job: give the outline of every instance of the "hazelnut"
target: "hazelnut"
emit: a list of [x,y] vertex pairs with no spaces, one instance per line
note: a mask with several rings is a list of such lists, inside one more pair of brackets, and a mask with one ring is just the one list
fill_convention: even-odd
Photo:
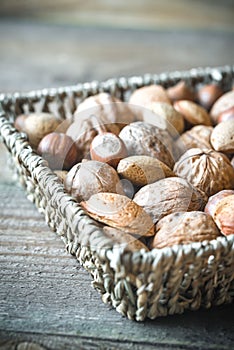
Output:
[[162,248],[180,244],[188,244],[193,242],[197,242],[208,241],[215,239],[221,235],[211,216],[203,212],[199,211],[192,211],[190,212],[176,212],[168,215],[163,218],[157,223],[156,228],[156,234],[153,241],[152,240],[151,248]]
[[174,108],[183,115],[184,119],[186,120],[189,125],[196,125],[200,124],[204,125],[211,126],[211,120],[209,115],[205,109],[201,106],[194,102],[186,100],[179,100],[174,103]]
[[224,198],[217,204],[214,214],[214,220],[216,224],[219,228],[222,233],[227,236],[228,235],[234,234],[234,195],[231,195]]
[[211,138],[210,138],[213,148],[217,151],[225,153],[234,153],[234,119],[230,119],[226,121],[218,124],[219,125],[216,125],[211,134]]
[[143,208],[137,204],[127,197],[119,194],[113,193],[97,193],[90,197],[89,200],[81,202],[80,204],[87,212],[91,217],[100,222],[121,230],[127,233],[133,234],[139,236],[154,236],[154,225],[152,220],[149,215],[145,212]]
[[197,93],[197,99],[199,104],[207,110],[211,110],[210,109],[214,103],[223,93],[222,89],[216,84],[207,84],[200,88]]
[[73,165],[77,163],[78,153],[77,149],[72,139],[68,136],[62,133],[53,132],[43,137],[38,146],[37,151],[43,158],[47,160],[51,169],[62,170],[69,170]]
[[169,98],[165,89],[160,85],[151,85],[149,86],[145,86],[138,89],[134,91],[130,97],[129,101],[129,105],[130,104],[134,106],[139,106],[147,108],[153,102],[162,102],[166,103],[171,104],[171,102]]
[[25,120],[24,123],[25,129],[24,131],[28,134],[29,142],[33,148],[37,149],[38,146],[43,137],[48,134],[55,131],[61,122],[61,120],[57,119],[54,115],[47,113],[32,113],[34,114],[30,114]]
[[136,193],[133,199],[137,204],[143,207],[146,212],[150,215],[154,223],[156,223],[163,217],[173,212],[182,211],[203,210],[208,199],[205,193],[191,185],[189,182],[184,179],[176,177],[168,177],[143,187]]
[[96,136],[95,137],[92,141],[90,148],[91,159],[103,162],[108,164],[116,168],[119,162],[122,158],[127,157],[127,150],[124,144],[124,143],[119,137],[112,133],[108,132],[104,133],[102,133]]
[[129,156],[134,155],[147,155],[158,159],[167,165],[171,168],[174,164],[174,161],[172,155],[173,142],[172,139],[167,131],[145,122],[139,122],[135,122],[128,125],[123,128],[120,133],[119,136],[123,141],[126,147]]
[[210,114],[212,120],[214,124],[217,124],[218,118],[221,113],[230,108],[234,106],[234,90],[232,90],[230,91],[225,93],[220,97],[219,97],[213,105],[211,109]]
[[70,195],[75,198],[78,202],[82,201],[87,200],[94,194],[101,192],[108,192],[124,194],[121,183],[117,173],[114,168],[109,165],[108,164],[92,160],[88,160],[81,163],[76,164],[72,168],[68,173],[65,180],[65,188]]
[[205,207],[204,211],[213,217],[214,215],[214,213],[219,202],[224,198],[230,195],[234,195],[234,190],[222,190],[210,197]]
[[178,100],[189,100],[194,101],[195,99],[195,94],[191,87],[189,87],[185,81],[179,81],[177,84],[167,89],[167,94],[172,102],[174,102]]
[[224,154],[217,152],[213,150],[204,150],[197,148],[193,148],[184,153],[181,157],[175,164],[174,169],[174,173],[178,176],[185,179],[191,183],[194,187],[198,188],[206,193],[208,197],[224,189],[230,189],[234,188],[234,171],[228,158]]

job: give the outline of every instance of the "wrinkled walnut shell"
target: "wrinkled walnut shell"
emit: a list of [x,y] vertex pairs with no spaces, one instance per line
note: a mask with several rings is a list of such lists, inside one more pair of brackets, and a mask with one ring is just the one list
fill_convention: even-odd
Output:
[[150,248],[162,248],[180,244],[188,244],[193,242],[197,242],[208,241],[215,239],[221,235],[213,220],[211,216],[203,212],[199,211],[192,211],[190,212],[177,212],[166,216],[159,221],[156,226],[156,234]]
[[203,210],[208,198],[203,192],[195,188],[184,179],[176,177],[170,177],[158,181],[152,184],[147,185],[141,188],[135,195],[133,199],[138,205],[142,206],[147,213],[152,217],[154,223],[158,222],[161,218],[173,212],[182,211]]

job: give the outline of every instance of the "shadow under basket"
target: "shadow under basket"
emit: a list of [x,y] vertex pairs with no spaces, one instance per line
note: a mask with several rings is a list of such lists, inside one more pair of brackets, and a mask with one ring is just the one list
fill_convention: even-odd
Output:
[[219,238],[209,242],[194,243],[186,245],[177,245],[169,248],[157,249],[147,252],[143,250],[135,252],[124,251],[121,247],[113,247],[111,240],[106,237],[98,224],[86,214],[74,199],[66,193],[63,186],[56,175],[48,167],[46,162],[32,150],[24,133],[17,132],[13,125],[14,120],[19,114],[37,111],[52,112],[63,118],[71,118],[76,106],[87,97],[102,92],[107,92],[125,101],[134,90],[140,87],[152,84],[160,84],[165,87],[173,86],[182,79],[195,88],[202,84],[214,82],[218,84],[226,91],[232,88],[234,72],[234,67],[230,66],[225,67],[193,69],[189,71],[166,73],[155,75],[148,74],[138,77],[111,79],[107,81],[86,83],[62,88],[41,90],[0,96],[0,129],[2,139],[10,153],[12,162],[19,182],[25,189],[29,200],[35,203],[38,209],[45,217],[47,223],[63,240],[69,253],[74,254],[82,266],[92,275],[94,287],[101,293],[103,301],[112,305],[117,311],[131,319],[138,321],[142,321],[146,318],[154,319],[160,316],[182,313],[187,309],[196,310],[202,307],[209,308],[214,305],[218,305],[232,302],[234,295],[234,235]]

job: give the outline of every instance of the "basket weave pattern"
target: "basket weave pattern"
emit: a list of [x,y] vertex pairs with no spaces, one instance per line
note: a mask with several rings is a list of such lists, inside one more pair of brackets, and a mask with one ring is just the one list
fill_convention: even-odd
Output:
[[10,153],[18,179],[25,189],[29,200],[35,203],[38,209],[45,217],[46,222],[63,240],[69,253],[75,255],[78,260],[89,272],[93,278],[93,286],[100,291],[103,301],[112,305],[117,311],[131,319],[142,321],[147,317],[152,319],[170,314],[181,313],[186,309],[195,310],[202,306],[208,308],[212,306],[232,302],[234,295],[234,235],[219,238],[210,242],[196,243],[161,249],[155,249],[149,252],[141,251],[132,253],[119,248],[113,248],[111,240],[105,237],[102,230],[96,222],[86,215],[75,200],[65,193],[63,185],[59,181],[57,177],[48,167],[46,162],[33,151],[28,143],[26,134],[17,132],[12,123],[15,117],[21,113],[39,111],[48,112],[52,111],[62,118],[70,118],[79,102],[89,96],[105,91],[125,101],[130,93],[139,87],[155,83],[168,87],[173,85],[182,79],[192,86],[196,86],[201,83],[217,82],[226,90],[230,89],[233,83],[234,67],[227,67],[196,69],[185,72],[177,72],[137,77],[113,79],[100,83],[96,82],[81,84],[69,87],[36,91],[25,94],[0,95],[0,134]]

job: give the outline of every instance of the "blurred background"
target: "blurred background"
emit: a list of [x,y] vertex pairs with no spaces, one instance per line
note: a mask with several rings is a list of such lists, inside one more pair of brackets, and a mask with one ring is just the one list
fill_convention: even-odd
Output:
[[233,64],[234,50],[234,0],[228,0],[161,0],[92,0],[0,0],[0,42],[1,46],[0,55],[0,92],[24,91],[46,87],[55,87],[93,80],[101,80],[113,77],[136,75],[146,73],[159,73],[165,71],[190,69],[194,67]]

